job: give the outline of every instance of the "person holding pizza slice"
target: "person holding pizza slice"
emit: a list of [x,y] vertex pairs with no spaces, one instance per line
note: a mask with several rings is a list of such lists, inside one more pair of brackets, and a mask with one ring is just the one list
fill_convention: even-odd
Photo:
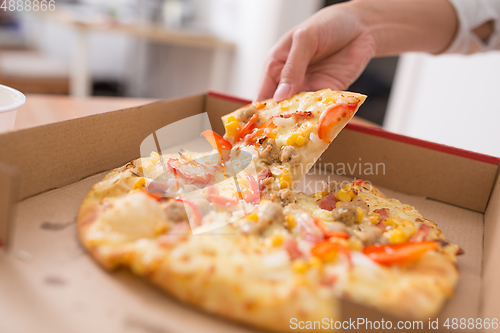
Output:
[[466,54],[496,49],[500,49],[500,0],[382,0],[378,1],[356,0],[324,8],[283,36],[272,49],[267,59],[262,80],[256,100],[272,98],[277,101],[286,99],[301,91],[313,91],[328,87],[334,90],[344,90],[354,82],[363,71],[371,58],[394,55],[411,51],[435,54],[448,53],[461,53]]

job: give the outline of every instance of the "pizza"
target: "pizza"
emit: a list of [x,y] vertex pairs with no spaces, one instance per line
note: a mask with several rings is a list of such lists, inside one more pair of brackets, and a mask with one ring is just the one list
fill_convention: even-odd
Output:
[[291,317],[301,321],[320,321],[324,318],[340,319],[339,299],[344,298],[405,318],[424,319],[436,314],[446,299],[452,295],[459,276],[455,262],[461,248],[448,242],[434,223],[424,218],[415,208],[385,196],[368,182],[357,180],[347,183],[330,182],[320,193],[307,194],[294,191],[294,184],[323,152],[364,100],[364,95],[324,90],[297,95],[282,103],[268,101],[252,104],[223,117],[227,133],[222,137],[210,131],[202,134],[215,147],[213,152],[183,152],[161,155],[155,152],[112,171],[90,191],[82,203],[78,215],[78,230],[81,241],[92,256],[106,269],[125,268],[162,289],[177,299],[218,316],[260,328],[278,331],[289,331]]

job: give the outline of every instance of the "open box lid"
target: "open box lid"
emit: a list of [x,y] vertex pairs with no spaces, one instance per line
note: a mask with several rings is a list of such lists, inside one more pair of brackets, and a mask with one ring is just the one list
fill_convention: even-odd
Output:
[[[209,93],[158,102],[143,106],[80,118],[62,122],[0,135],[0,180],[4,186],[0,186],[0,240],[8,245],[7,230],[13,210],[13,203],[44,192],[71,184],[90,176],[122,165],[140,156],[139,146],[144,138],[163,126],[207,110],[214,131],[222,133],[223,127],[219,117],[249,102],[217,93]],[[500,239],[500,192],[498,183],[489,202],[497,176],[499,159],[406,137],[359,125],[350,124],[339,135],[319,162],[317,167],[330,169],[340,162],[357,166],[361,163],[385,163],[384,174],[366,176],[358,167],[348,170],[347,175],[364,178],[378,185],[408,194],[424,196],[435,200],[486,214],[484,220],[486,235],[484,242],[484,284],[499,292],[500,270],[496,269],[500,259],[492,254],[500,251],[495,239]],[[490,313],[498,315],[499,300],[487,292],[482,303],[484,314]],[[344,313],[356,313],[356,309]]]

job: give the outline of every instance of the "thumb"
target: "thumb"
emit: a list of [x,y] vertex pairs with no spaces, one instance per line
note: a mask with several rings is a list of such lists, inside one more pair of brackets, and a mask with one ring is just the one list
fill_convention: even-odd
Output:
[[281,72],[280,81],[272,99],[278,102],[288,98],[298,93],[303,83],[306,71],[310,61],[315,51],[311,44],[308,31],[304,29],[298,29],[293,33],[292,40],[292,44],[286,61]]

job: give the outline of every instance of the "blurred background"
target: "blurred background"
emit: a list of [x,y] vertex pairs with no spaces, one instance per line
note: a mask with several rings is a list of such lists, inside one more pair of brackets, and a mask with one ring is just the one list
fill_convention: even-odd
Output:
[[[36,110],[43,107],[46,95],[71,98],[88,99],[98,96],[133,98],[136,103],[216,90],[251,99],[256,93],[266,55],[280,36],[321,8],[341,1],[319,0],[58,0],[46,2],[47,10],[11,10],[0,8],[0,84],[8,85],[26,94],[31,110],[24,115],[19,111],[18,120],[26,122],[37,115]],[[357,115],[375,124],[399,133],[492,155],[500,156],[499,103],[493,102],[500,89],[500,56],[498,52],[469,56],[448,55],[436,57],[418,54],[374,59],[350,90],[366,94],[370,97]],[[58,103],[58,113],[71,112],[70,104]],[[82,115],[83,110],[72,115]]]

